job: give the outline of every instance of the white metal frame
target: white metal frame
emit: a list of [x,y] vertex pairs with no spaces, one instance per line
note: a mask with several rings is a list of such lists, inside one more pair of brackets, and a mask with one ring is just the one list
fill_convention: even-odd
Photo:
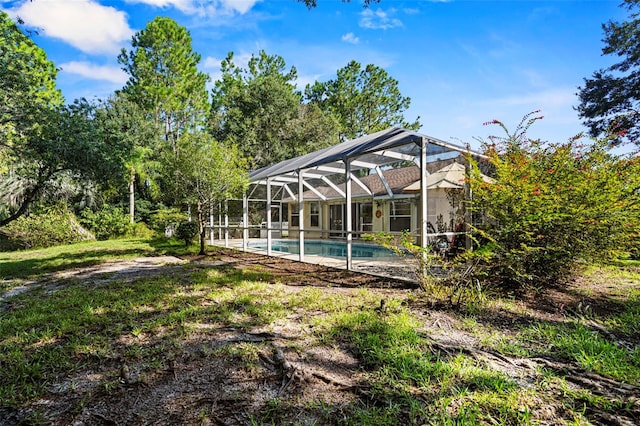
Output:
[[[249,201],[258,186],[266,186],[266,199],[259,201],[266,202],[267,218],[266,222],[267,254],[271,255],[273,223],[270,217],[274,199],[273,187],[279,188],[277,193],[297,201],[299,218],[298,236],[299,240],[299,261],[305,261],[305,222],[304,195],[306,188],[324,202],[328,199],[311,181],[315,180],[332,189],[345,200],[346,210],[345,224],[346,266],[349,270],[353,268],[353,258],[352,254],[353,240],[352,212],[353,189],[352,183],[360,187],[370,196],[374,196],[371,191],[352,171],[365,168],[372,170],[379,176],[385,189],[385,198],[394,199],[396,196],[383,175],[383,167],[402,162],[409,162],[420,166],[420,187],[419,196],[420,222],[418,227],[421,247],[426,248],[428,244],[428,239],[439,234],[429,234],[428,225],[428,217],[427,164],[434,161],[450,159],[462,155],[472,155],[476,157],[483,157],[479,153],[470,151],[468,147],[457,146],[423,134],[399,128],[392,128],[369,135],[309,154],[289,160],[252,172],[250,182],[254,187],[251,193],[243,196],[242,232],[244,249],[248,249],[249,231]],[[341,174],[345,181],[344,188],[330,180],[330,175]],[[228,217],[225,210],[225,245],[228,246]],[[282,231],[282,202],[280,202],[280,226]],[[297,193],[289,186],[296,183]],[[466,187],[465,195],[470,197],[470,190]]]

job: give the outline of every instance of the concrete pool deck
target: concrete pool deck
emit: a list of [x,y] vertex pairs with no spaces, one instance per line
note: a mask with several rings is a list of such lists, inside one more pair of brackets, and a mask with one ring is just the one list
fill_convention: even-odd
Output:
[[[397,256],[391,256],[389,257],[365,258],[352,258],[352,271],[410,282],[417,282],[414,272],[417,266],[415,262],[408,258]],[[266,244],[268,240],[260,238],[249,238],[247,250],[243,248],[243,239],[229,239],[226,246],[224,240],[215,239],[212,245],[209,240],[209,245],[220,247],[225,247],[258,254],[267,255],[267,250],[253,247],[250,245],[259,244]],[[321,265],[346,270],[347,268],[347,263],[345,258],[341,258],[325,256],[305,254],[303,262],[313,264]],[[287,253],[271,250],[271,256],[296,261],[300,261],[298,253]]]

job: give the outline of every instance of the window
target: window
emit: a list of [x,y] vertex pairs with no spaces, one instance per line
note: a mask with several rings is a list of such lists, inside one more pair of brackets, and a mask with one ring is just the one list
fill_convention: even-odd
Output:
[[299,227],[299,204],[295,204],[293,205],[292,206],[291,213],[290,226],[295,227]]
[[319,227],[320,225],[320,203],[314,202],[315,203],[310,203],[310,226],[313,227]]
[[394,201],[391,203],[390,220],[390,231],[396,232],[404,230],[411,230],[411,201]]

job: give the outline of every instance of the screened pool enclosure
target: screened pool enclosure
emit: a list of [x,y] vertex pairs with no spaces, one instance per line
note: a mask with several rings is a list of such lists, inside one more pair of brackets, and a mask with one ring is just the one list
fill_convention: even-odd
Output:
[[[295,257],[301,261],[316,254],[309,252],[310,242],[343,247],[339,262],[350,271],[353,267],[354,244],[360,245],[364,234],[376,232],[394,233],[409,232],[417,244],[426,247],[436,241],[445,241],[451,245],[457,240],[458,247],[469,248],[469,239],[465,237],[471,217],[465,202],[471,195],[465,179],[467,155],[482,158],[477,152],[413,131],[395,127],[345,142],[250,172],[250,187],[242,200],[230,200],[211,216],[211,243],[218,239],[229,247],[231,239],[238,242],[244,250],[258,248],[271,255],[282,246],[296,246]],[[285,241],[297,241],[296,244],[281,244]]]

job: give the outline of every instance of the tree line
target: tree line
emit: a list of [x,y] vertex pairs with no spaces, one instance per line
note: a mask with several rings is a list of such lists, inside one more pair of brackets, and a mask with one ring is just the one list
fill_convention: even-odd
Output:
[[[66,104],[55,83],[56,69],[39,47],[0,11],[0,227],[17,222],[25,213],[51,204],[46,200],[57,199],[86,213],[80,216],[96,229],[117,217],[117,209],[109,208],[99,219],[90,212],[99,212],[100,206],[129,204],[129,219],[157,225],[174,220],[181,213],[174,208],[193,205],[204,252],[204,223],[210,209],[220,201],[238,196],[247,186],[248,171],[394,125],[418,130],[419,120],[410,122],[403,116],[411,101],[399,92],[398,82],[377,66],[351,62],[337,72],[334,79],[309,85],[302,92],[296,88],[297,71],[278,56],[261,51],[252,56],[245,68],[235,62],[232,52],[221,62],[222,77],[207,91],[208,76],[197,69],[201,58],[192,48],[189,32],[169,18],[157,18],[133,36],[131,50],[123,49],[118,59],[130,80],[107,99],[90,102],[82,99]],[[486,123],[500,125],[507,136],[489,139],[482,146],[494,171],[496,183],[489,185],[474,172],[468,177],[475,196],[470,208],[485,221],[472,229],[477,249],[459,258],[469,285],[492,278],[515,287],[545,286],[563,279],[577,266],[622,255],[640,256],[640,157],[635,153],[614,156],[609,147],[627,141],[637,143],[637,78],[640,54],[640,21],[637,10],[640,0],[627,0],[624,4],[632,14],[629,22],[604,24],[606,48],[602,52],[623,57],[623,61],[597,72],[579,88],[580,105],[575,108],[595,139],[585,142],[579,136],[566,142],[546,142],[528,139],[526,130],[541,117],[528,114],[512,133],[498,119]]]
[[195,206],[200,234],[204,238],[204,224],[210,208],[221,200],[238,196],[246,186],[249,169],[255,169],[394,125],[418,129],[419,121],[407,122],[403,114],[410,104],[410,98],[401,95],[397,82],[385,70],[372,64],[363,66],[354,60],[338,71],[335,79],[310,85],[302,92],[296,88],[297,69],[287,65],[282,57],[261,51],[253,55],[245,68],[235,62],[231,52],[221,64],[222,76],[208,92],[209,76],[197,69],[202,57],[193,50],[190,32],[170,18],[157,17],[132,37],[130,50],[122,49],[118,61],[129,78],[125,85],[106,99],[91,101],[79,99],[67,104],[56,84],[57,69],[42,50],[4,12],[0,12],[0,179],[0,227],[7,225],[51,199],[60,199],[77,208],[99,209],[101,205],[128,204],[130,221],[149,219],[148,212],[188,205]]

